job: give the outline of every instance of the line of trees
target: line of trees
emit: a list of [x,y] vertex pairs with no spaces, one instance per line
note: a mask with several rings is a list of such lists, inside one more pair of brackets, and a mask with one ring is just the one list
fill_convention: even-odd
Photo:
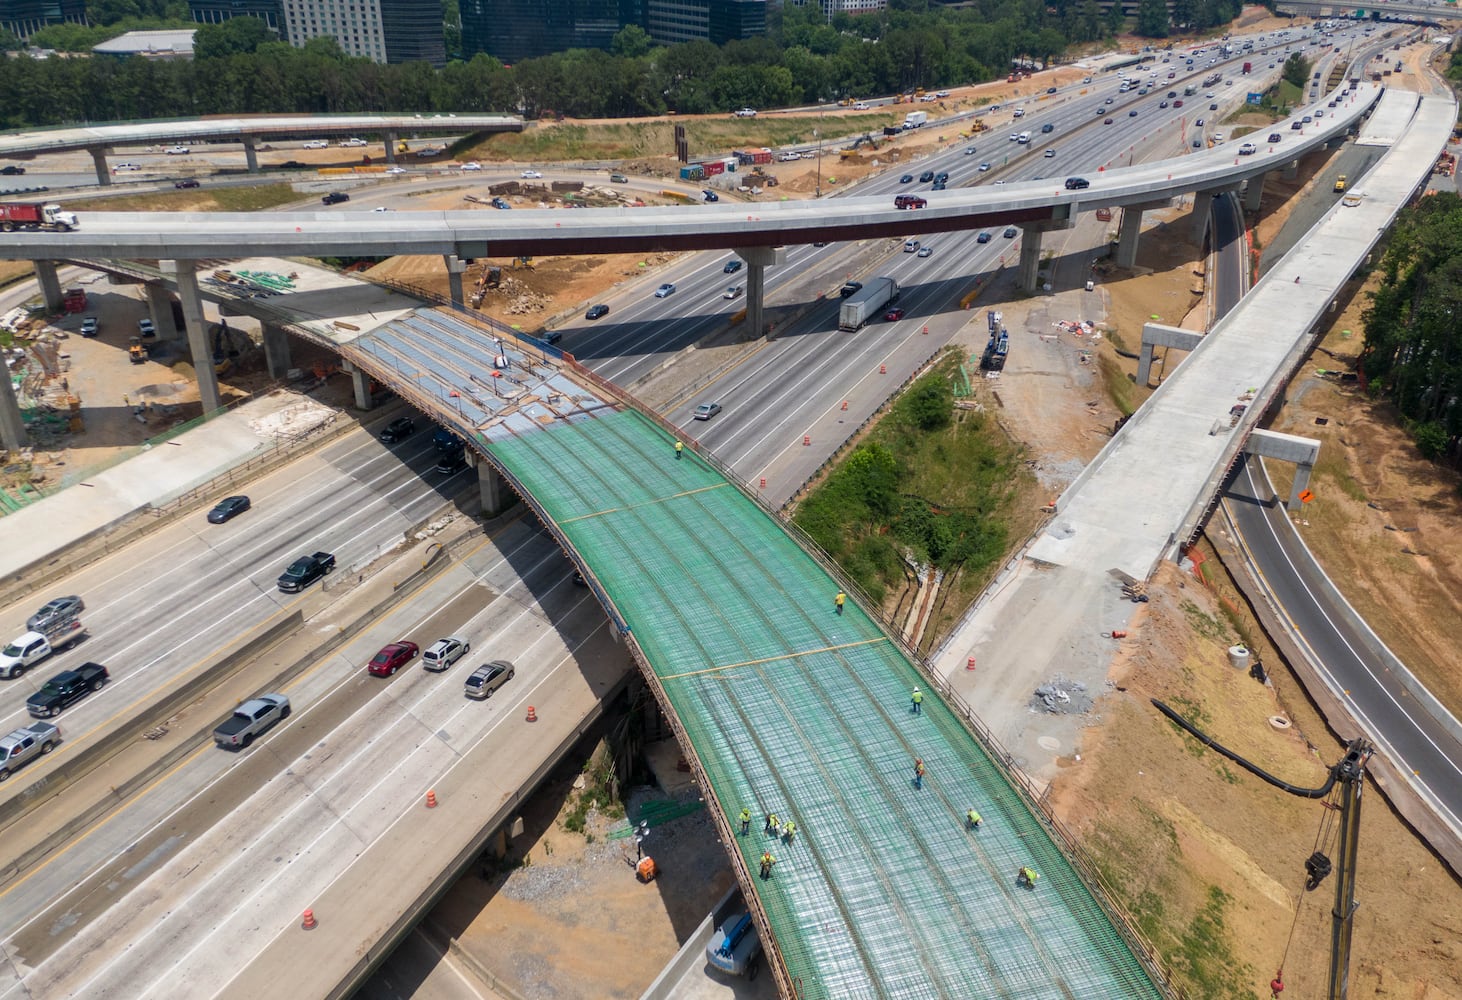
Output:
[[1399,216],[1381,263],[1382,281],[1364,315],[1365,341],[1359,364],[1371,393],[1391,400],[1403,415],[1421,453],[1430,460],[1462,460],[1462,295],[1462,199],[1449,191],[1425,198]]
[[[381,65],[345,55],[332,39],[316,39],[299,49],[273,39],[256,18],[236,18],[219,25],[198,26],[193,61],[116,60],[95,58],[0,58],[0,125],[14,127],[214,114],[397,111],[518,111],[533,117],[548,110],[579,117],[627,117],[724,111],[741,106],[770,107],[902,91],[916,86],[949,87],[1003,76],[1015,59],[1053,60],[1071,44],[1101,41],[1123,27],[1119,4],[1104,13],[1094,0],[976,0],[955,9],[925,0],[897,0],[891,9],[826,21],[817,5],[781,7],[767,36],[717,46],[705,41],[658,47],[637,25],[622,29],[609,51],[575,50],[523,61],[510,68],[482,54],[435,71],[425,64]],[[162,0],[111,0],[118,15],[167,17],[176,12]],[[1215,18],[1227,9],[1217,0],[1181,0]],[[90,42],[89,29],[61,27],[81,41]]]

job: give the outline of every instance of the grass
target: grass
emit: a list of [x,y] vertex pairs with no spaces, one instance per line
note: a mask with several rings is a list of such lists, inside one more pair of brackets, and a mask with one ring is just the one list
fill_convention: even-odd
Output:
[[152,192],[68,201],[67,207],[76,211],[204,211],[247,212],[266,210],[299,201],[301,196],[289,183],[272,182],[257,185],[213,188],[205,192],[194,190]]
[[881,135],[883,127],[902,121],[902,114],[858,114],[850,115],[779,115],[748,119],[689,118],[679,122],[673,118],[587,125],[572,123],[544,123],[527,128],[524,132],[495,134],[459,152],[463,156],[489,161],[614,160],[674,154],[674,126],[684,125],[693,159],[704,151],[813,143],[815,129],[829,149],[840,145],[849,137],[867,134]]
[[1098,354],[1097,361],[1103,385],[1109,397],[1123,416],[1129,416],[1135,412],[1139,404],[1137,389],[1133,382],[1123,370],[1117,360],[1106,354]]

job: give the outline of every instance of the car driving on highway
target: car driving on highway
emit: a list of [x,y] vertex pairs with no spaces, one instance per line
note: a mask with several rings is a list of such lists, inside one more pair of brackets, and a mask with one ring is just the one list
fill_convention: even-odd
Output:
[[401,668],[417,657],[419,649],[416,643],[404,640],[386,645],[372,659],[368,665],[368,674],[378,677],[391,677]]
[[447,669],[470,650],[470,642],[464,638],[449,636],[440,639],[430,645],[422,654],[422,664],[424,671],[441,672]]
[[251,502],[249,497],[245,495],[234,495],[222,500],[211,509],[207,516],[207,522],[214,524],[222,524],[251,508]]
[[410,417],[401,417],[393,420],[386,426],[380,435],[381,443],[392,444],[405,440],[414,434],[416,430],[416,425]]
[[479,700],[488,698],[514,676],[515,670],[512,664],[506,661],[494,661],[478,667],[465,681],[465,696]]
[[74,595],[57,598],[49,601],[28,618],[26,625],[28,630],[43,632],[75,617],[85,610],[85,604],[81,597]]
[[707,421],[722,411],[722,405],[717,402],[705,402],[697,406],[693,416],[695,420]]
[[667,282],[660,285],[654,293],[654,297],[659,298],[665,298],[673,294],[676,290],[676,286],[672,283]]

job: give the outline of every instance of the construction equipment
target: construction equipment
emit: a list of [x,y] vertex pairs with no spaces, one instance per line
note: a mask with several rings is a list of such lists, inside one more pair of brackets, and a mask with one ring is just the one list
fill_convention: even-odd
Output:
[[129,342],[129,360],[134,364],[139,364],[144,363],[147,359],[147,353],[139,336],[132,336]]
[[857,155],[857,150],[864,145],[871,147],[875,151],[880,148],[880,144],[878,140],[870,134],[857,137],[852,144],[839,151],[839,155],[840,159],[848,159]]
[[[1308,789],[1294,786],[1270,774],[1207,736],[1164,703],[1153,698],[1153,705],[1181,728],[1210,748],[1272,785],[1298,797],[1326,801],[1327,813],[1322,816],[1316,848],[1304,862],[1306,891],[1313,891],[1332,871],[1336,876],[1335,900],[1331,909],[1332,936],[1326,1000],[1345,1000],[1347,994],[1349,962],[1353,933],[1353,917],[1358,905],[1355,900],[1355,877],[1360,825],[1360,810],[1366,767],[1375,747],[1363,737],[1349,741],[1344,757],[1332,767],[1324,785]],[[1329,836],[1327,830],[1335,813],[1339,814],[1335,862],[1322,850]],[[1282,964],[1270,986],[1275,997],[1284,989]]]

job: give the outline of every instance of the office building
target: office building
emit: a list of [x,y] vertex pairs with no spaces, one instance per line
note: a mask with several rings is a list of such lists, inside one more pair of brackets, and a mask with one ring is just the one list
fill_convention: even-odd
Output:
[[260,19],[272,31],[281,37],[285,34],[283,28],[284,21],[282,5],[283,0],[188,0],[191,19],[198,24],[219,24],[234,17],[251,16]]
[[460,0],[464,58],[482,51],[508,64],[564,50],[579,48],[608,49],[614,36],[624,25],[642,23],[642,0]]
[[446,65],[445,48],[443,36],[443,13],[440,0],[283,0],[285,39],[298,47],[315,37],[333,37],[346,53],[384,63],[424,61],[436,66]]
[[84,0],[0,0],[0,25],[22,39],[28,39],[31,34],[48,25],[68,22],[82,24],[87,24]]

